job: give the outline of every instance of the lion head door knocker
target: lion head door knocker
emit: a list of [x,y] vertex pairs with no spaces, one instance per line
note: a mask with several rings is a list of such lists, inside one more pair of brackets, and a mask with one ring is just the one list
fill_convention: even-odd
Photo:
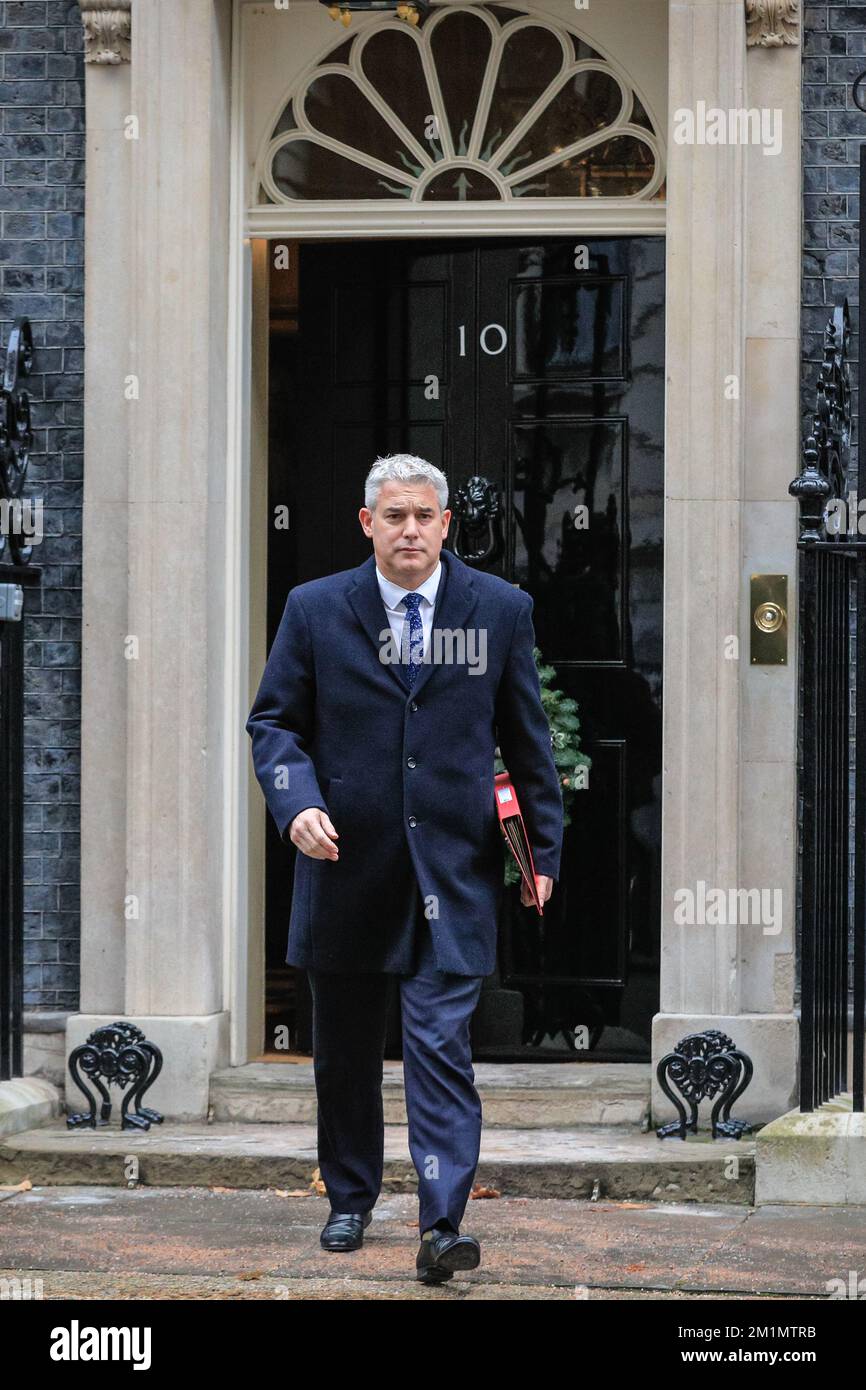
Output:
[[479,566],[494,564],[503,553],[502,518],[501,500],[497,488],[485,478],[475,475],[455,491],[453,502],[453,510],[456,520],[453,545],[454,553],[467,564]]

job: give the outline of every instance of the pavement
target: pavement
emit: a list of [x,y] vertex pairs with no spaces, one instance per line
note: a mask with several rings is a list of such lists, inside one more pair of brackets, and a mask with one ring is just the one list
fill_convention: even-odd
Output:
[[329,1208],[326,1197],[304,1188],[32,1186],[26,1181],[19,1188],[0,1190],[0,1298],[23,1286],[45,1300],[275,1300],[357,1301],[454,1300],[802,1300],[827,1301],[835,1281],[853,1285],[866,1269],[866,1208],[751,1206],[731,1204],[577,1200],[479,1195],[470,1200],[461,1230],[479,1238],[482,1265],[437,1288],[420,1285],[413,1275],[418,1242],[417,1198],[409,1193],[382,1193],[359,1252],[324,1252],[317,1242]]

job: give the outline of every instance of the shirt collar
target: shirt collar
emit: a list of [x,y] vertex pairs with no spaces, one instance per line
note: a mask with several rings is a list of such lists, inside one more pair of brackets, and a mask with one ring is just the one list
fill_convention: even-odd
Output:
[[416,592],[422,595],[431,606],[434,604],[441,576],[442,566],[440,559],[431,575],[415,590],[410,590],[400,586],[387,579],[376,565],[376,575],[382,597],[387,607],[394,609],[398,608],[407,593]]

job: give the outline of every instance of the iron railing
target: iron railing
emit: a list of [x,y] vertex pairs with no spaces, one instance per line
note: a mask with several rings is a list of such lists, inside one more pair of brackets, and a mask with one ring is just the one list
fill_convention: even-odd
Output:
[[0,622],[0,1081],[23,1074],[22,1041],[23,957],[23,860],[22,837],[23,811],[23,624],[19,622]]
[[[838,303],[827,326],[812,430],[805,445],[803,470],[788,488],[799,502],[799,699],[798,766],[800,821],[798,930],[800,958],[800,1110],[809,1111],[848,1090],[849,1020],[853,1031],[853,1109],[864,1111],[864,885],[866,818],[866,540],[859,535],[856,499],[848,495],[851,407],[848,354],[851,327],[846,299]],[[849,873],[850,787],[852,741],[854,752],[853,874]],[[863,450],[856,495],[866,497]],[[851,639],[852,596],[855,600],[856,649]]]
[[16,319],[10,334],[0,386],[0,632],[0,1081],[23,1075],[23,776],[24,626],[17,606],[24,584],[38,582],[39,570],[30,564],[33,546],[21,529],[13,508],[21,506],[33,438],[29,396],[19,383],[31,373],[34,346],[28,319]]

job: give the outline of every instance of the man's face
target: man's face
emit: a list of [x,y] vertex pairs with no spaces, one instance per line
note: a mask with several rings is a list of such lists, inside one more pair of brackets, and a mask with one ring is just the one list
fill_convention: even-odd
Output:
[[451,518],[450,510],[441,511],[434,487],[429,483],[409,485],[393,479],[382,484],[375,511],[362,506],[358,516],[365,534],[372,539],[376,562],[384,576],[404,588],[413,589],[426,580],[436,567]]

